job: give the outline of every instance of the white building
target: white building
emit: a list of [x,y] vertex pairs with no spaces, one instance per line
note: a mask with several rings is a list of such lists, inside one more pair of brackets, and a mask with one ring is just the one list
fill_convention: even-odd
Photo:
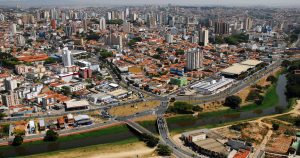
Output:
[[12,91],[17,88],[17,81],[13,79],[10,77],[9,77],[4,80],[5,90],[8,91]]
[[222,77],[220,80],[202,81],[190,87],[196,90],[198,92],[205,95],[209,94],[213,94],[218,93],[225,90],[231,86],[234,82],[234,80],[232,79]]
[[173,35],[171,34],[166,34],[165,37],[166,42],[169,43],[173,43]]
[[248,17],[247,17],[244,22],[244,28],[245,30],[249,30],[252,29],[253,22],[252,18]]
[[17,45],[20,46],[25,46],[26,42],[24,36],[20,35],[18,35],[17,40]]
[[200,30],[199,37],[199,41],[200,45],[205,46],[207,46],[209,42],[209,33],[207,29],[203,28]]
[[0,21],[4,21],[5,20],[5,16],[2,14],[0,14]]
[[17,32],[17,27],[15,23],[14,22],[11,26],[11,31],[14,36]]
[[103,17],[99,19],[99,29],[101,30],[105,30],[106,28],[106,22],[105,17],[104,19]]
[[73,57],[70,50],[67,49],[69,48],[65,48],[63,49],[63,53],[62,57],[63,63],[65,67],[69,67],[74,65]]
[[190,70],[198,69],[203,67],[203,51],[197,48],[195,48],[193,49],[189,51],[188,50],[187,57],[187,69]]

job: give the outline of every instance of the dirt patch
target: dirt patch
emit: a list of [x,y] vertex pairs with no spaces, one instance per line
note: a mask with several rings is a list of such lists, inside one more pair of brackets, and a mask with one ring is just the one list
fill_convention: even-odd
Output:
[[145,116],[133,119],[133,121],[137,122],[144,121],[150,121],[158,119],[157,118],[157,116],[153,115],[148,115],[146,116]]
[[114,116],[125,116],[135,114],[135,113],[147,110],[153,109],[158,106],[160,105],[160,101],[148,101],[146,102],[136,103],[123,106],[114,107],[109,110],[109,113]]
[[219,128],[215,129],[216,132],[225,137],[230,138],[236,139],[241,138],[239,139],[245,140],[249,142],[253,143],[254,146],[258,145],[262,141],[264,137],[267,133],[268,132],[268,128],[264,125],[259,125],[259,124],[255,122],[251,122],[249,123],[245,123],[236,125],[240,127],[240,130],[234,130],[229,127],[231,126],[227,126],[223,128]]
[[[75,157],[80,158],[128,158],[137,157],[144,158],[149,157],[156,156],[155,149],[149,148],[142,142],[135,142],[137,143],[133,143],[118,145],[109,145],[105,146],[103,145],[80,148],[69,150],[57,152],[58,153],[52,154],[51,153],[48,155],[44,154],[43,157],[46,158],[71,158]],[[38,158],[42,155],[37,155],[35,156],[30,156],[30,157],[34,158]]]

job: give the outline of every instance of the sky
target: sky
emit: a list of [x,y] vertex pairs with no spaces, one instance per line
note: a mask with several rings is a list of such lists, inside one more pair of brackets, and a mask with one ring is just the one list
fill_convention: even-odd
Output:
[[74,6],[83,6],[81,7],[90,6],[98,6],[119,5],[137,5],[150,4],[163,5],[170,4],[177,5],[181,5],[206,6],[218,5],[225,6],[254,6],[277,7],[300,7],[300,0],[0,0],[0,6],[16,6],[17,3],[24,7],[28,7],[49,6],[59,6],[63,7]]

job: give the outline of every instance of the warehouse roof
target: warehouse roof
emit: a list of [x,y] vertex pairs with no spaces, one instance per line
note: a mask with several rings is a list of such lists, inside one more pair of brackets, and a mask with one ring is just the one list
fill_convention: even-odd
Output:
[[117,90],[109,92],[108,94],[114,96],[115,97],[128,93],[128,91],[123,89],[117,89]]
[[239,75],[242,73],[248,71],[251,67],[252,69],[252,66],[244,65],[237,63],[235,64],[234,64],[231,66],[225,69],[224,69],[220,71],[224,74]]
[[87,100],[81,100],[79,101],[72,100],[65,102],[65,104],[67,109],[70,108],[74,108],[78,107],[89,106],[89,104]]
[[239,64],[251,66],[256,66],[262,63],[262,61],[256,60],[246,60],[242,62]]

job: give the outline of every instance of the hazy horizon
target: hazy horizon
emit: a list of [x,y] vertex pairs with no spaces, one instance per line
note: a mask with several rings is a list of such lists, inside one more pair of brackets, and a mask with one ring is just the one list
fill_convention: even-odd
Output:
[[300,7],[300,0],[263,0],[265,1],[257,0],[201,0],[108,0],[110,1],[104,0],[0,0],[0,6],[15,6],[18,4],[24,7],[29,7],[52,6],[59,6],[63,7],[74,6],[79,6],[83,7],[92,6],[114,6],[119,5],[117,6],[141,5],[148,4],[165,5],[169,4],[178,5],[184,5],[189,6],[187,5],[200,6],[210,6],[214,5],[227,6],[254,6],[277,7]]

